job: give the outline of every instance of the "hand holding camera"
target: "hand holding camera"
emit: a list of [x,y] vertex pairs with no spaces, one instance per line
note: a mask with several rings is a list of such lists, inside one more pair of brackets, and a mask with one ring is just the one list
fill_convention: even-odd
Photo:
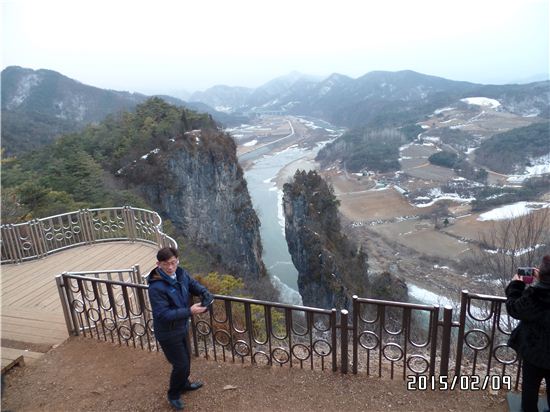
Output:
[[202,306],[200,303],[194,303],[190,308],[192,316],[193,315],[195,315],[206,312],[207,310],[207,308]]
[[537,269],[533,267],[519,267],[517,270],[517,277],[519,277],[520,278],[516,280],[520,280],[522,281],[526,284],[530,284],[534,282],[535,278],[535,272]]

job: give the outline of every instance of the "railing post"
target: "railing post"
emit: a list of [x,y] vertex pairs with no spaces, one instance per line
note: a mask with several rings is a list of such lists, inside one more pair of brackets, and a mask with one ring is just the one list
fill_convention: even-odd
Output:
[[136,265],[132,266],[132,282],[135,283],[140,284],[144,284],[144,282],[141,276],[140,267],[137,263]]
[[440,376],[448,376],[448,371],[450,351],[451,338],[452,322],[452,306],[445,306],[443,312],[442,334],[441,351]]
[[331,321],[332,331],[331,335],[332,353],[332,371],[335,372],[337,371],[337,311],[334,307],[331,311]]
[[3,250],[7,254],[2,256],[2,261],[5,261],[7,263],[15,263],[19,262],[19,247],[17,247],[17,237],[15,233],[15,229],[12,224],[2,225],[2,236]]
[[124,219],[126,223],[127,233],[128,238],[131,242],[135,242],[137,236],[135,222],[135,214],[133,209],[129,206],[124,206],[123,211]]
[[56,276],[56,282],[59,295],[64,315],[68,333],[70,335],[77,335],[72,320],[70,313],[70,309],[66,293],[64,291],[65,285],[63,275],[67,272],[64,273]]
[[430,353],[430,357],[429,376],[434,376],[435,372],[436,354],[438,345],[437,340],[438,342],[438,327],[440,307],[438,305],[434,305],[434,308],[431,314],[430,322],[431,338],[430,337],[432,343]]
[[84,238],[85,242],[89,244],[95,241],[95,234],[93,225],[93,221],[90,215],[90,211],[87,209],[79,209],[79,216],[81,224],[84,234]]
[[459,328],[457,340],[457,351],[456,355],[455,376],[460,376],[463,348],[466,323],[466,316],[468,300],[468,296],[469,292],[466,290],[462,290],[461,295],[461,305],[459,321]]
[[44,228],[40,220],[36,219],[32,219],[28,224],[29,235],[33,242],[36,256],[42,257],[46,256],[49,251],[48,245],[45,242]]
[[352,296],[353,302],[353,312],[352,316],[353,316],[352,320],[353,328],[352,332],[353,336],[352,343],[353,358],[352,369],[353,374],[358,374],[358,319],[360,314],[359,310],[360,303],[358,302],[358,298],[357,294]]
[[348,356],[348,312],[345,308],[340,311],[341,315],[340,319],[341,333],[341,373],[346,374],[348,373],[348,365],[349,361]]

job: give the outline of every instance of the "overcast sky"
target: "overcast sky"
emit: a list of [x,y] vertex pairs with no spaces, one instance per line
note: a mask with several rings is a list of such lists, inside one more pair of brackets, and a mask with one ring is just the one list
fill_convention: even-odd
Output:
[[86,84],[109,89],[135,91],[149,94],[170,92],[203,90],[216,84],[256,87],[276,77],[294,71],[321,76],[336,72],[355,78],[374,70],[394,71],[407,69],[451,79],[483,83],[503,83],[527,79],[534,75],[547,74],[549,69],[549,0],[543,0],[331,0],[280,0],[274,1],[246,0],[172,0],[131,1],[117,0],[2,0],[2,68],[13,65],[35,69],[44,68],[54,70]]

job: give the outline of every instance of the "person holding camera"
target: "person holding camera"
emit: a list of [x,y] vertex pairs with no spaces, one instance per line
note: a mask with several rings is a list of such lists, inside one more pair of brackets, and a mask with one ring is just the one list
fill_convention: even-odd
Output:
[[[548,404],[550,407],[550,255],[546,255],[538,268],[520,268],[506,288],[506,308],[509,315],[514,318],[520,320],[518,325],[513,331],[507,344],[516,351],[522,360],[522,396],[521,405],[524,412],[538,411],[538,393],[543,377],[546,383]],[[527,284],[533,282],[528,288]]]
[[[206,288],[190,276],[188,272],[179,266],[178,253],[175,248],[166,247],[159,250],[157,254],[157,267],[148,274],[148,292],[152,310],[154,331],[156,337],[167,359],[172,366],[168,394],[168,401],[173,408],[180,410],[184,408],[184,404],[180,397],[183,392],[195,390],[204,385],[199,381],[189,382],[190,368],[190,352],[188,346],[188,325],[191,316],[207,311],[208,307],[213,301],[213,297]],[[201,296],[201,303],[197,303],[190,306],[190,295]]]

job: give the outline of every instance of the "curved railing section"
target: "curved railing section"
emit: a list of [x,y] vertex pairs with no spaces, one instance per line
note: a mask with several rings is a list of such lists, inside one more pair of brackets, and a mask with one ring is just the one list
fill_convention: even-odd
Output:
[[7,224],[1,226],[1,263],[18,263],[29,260],[40,258],[59,251],[76,246],[111,241],[118,241],[143,242],[153,244],[159,247],[170,246],[178,248],[176,241],[162,231],[162,220],[157,212],[127,206],[112,208],[82,209],[78,211],[48,217],[18,224]]

